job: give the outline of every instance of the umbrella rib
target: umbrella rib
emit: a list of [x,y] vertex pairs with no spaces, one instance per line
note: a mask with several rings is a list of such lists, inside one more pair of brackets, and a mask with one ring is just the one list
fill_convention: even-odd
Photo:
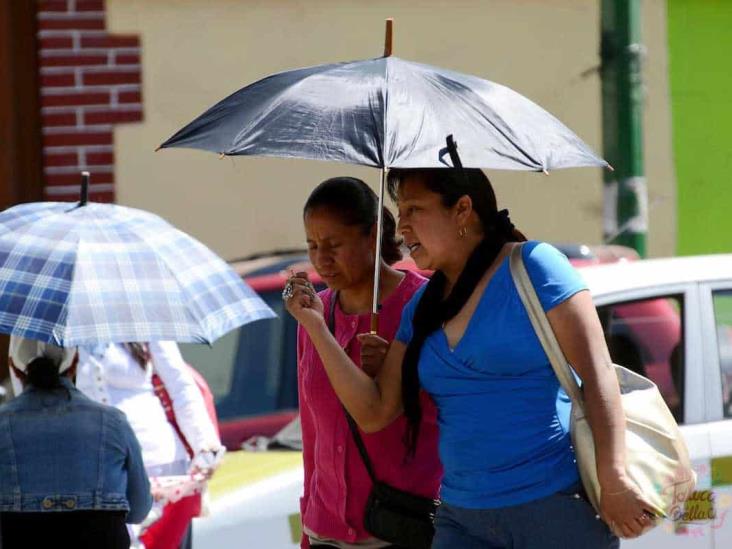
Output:
[[[544,166],[510,138],[505,131],[500,128],[491,118],[483,114],[483,112],[473,106],[472,102],[467,105],[490,125],[516,150],[528,160],[528,162],[522,162],[514,158],[513,159],[525,165],[534,167],[538,166],[537,170],[546,169]],[[460,85],[469,93],[480,100],[481,103],[485,103],[480,96],[472,89],[462,84]],[[503,118],[493,109],[494,114],[503,121]],[[501,156],[512,158],[505,154],[499,154]]]
[[[327,68],[321,71],[311,73],[278,92],[269,102],[269,106],[266,112],[269,113],[273,111],[285,95],[289,95],[292,91],[297,89],[305,84],[307,80],[313,76],[322,76],[334,70],[346,68],[354,64],[363,62],[361,60],[338,63],[326,64]],[[229,151],[221,151],[225,155],[238,155],[231,153],[236,144],[249,132],[254,125],[266,117],[266,114],[260,114],[255,120],[251,120],[247,125],[239,130],[231,141],[229,147]],[[257,155],[268,156],[280,156],[278,155],[263,155],[257,152]]]
[[[62,336],[60,339],[56,333],[56,329],[52,330],[52,334],[54,339],[54,343],[60,346],[64,346],[67,338],[68,325],[66,323],[69,318],[69,313],[71,309],[71,302],[73,294],[73,285],[77,267],[77,263],[75,260],[72,264],[72,271],[69,280],[69,290],[64,305],[56,325],[62,327]],[[72,234],[74,234],[76,238],[76,245],[77,253],[81,240],[81,238],[78,232]]]

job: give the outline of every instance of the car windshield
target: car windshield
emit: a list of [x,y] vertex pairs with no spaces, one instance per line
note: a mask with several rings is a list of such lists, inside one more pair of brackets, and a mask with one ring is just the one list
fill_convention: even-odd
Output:
[[211,346],[191,344],[180,344],[181,352],[186,360],[204,375],[215,397],[217,412],[221,420],[267,413],[279,410],[297,408],[297,389],[295,372],[296,358],[296,347],[289,342],[295,342],[297,325],[284,308],[279,290],[258,292],[278,316],[272,319],[260,320],[233,331],[218,340]]

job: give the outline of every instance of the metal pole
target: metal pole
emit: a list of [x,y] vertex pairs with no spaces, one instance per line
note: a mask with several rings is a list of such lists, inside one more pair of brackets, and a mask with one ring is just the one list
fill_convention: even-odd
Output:
[[383,216],[385,189],[385,184],[388,168],[382,168],[379,195],[377,218],[376,251],[374,262],[374,280],[371,322],[370,330],[372,334],[376,334],[378,329],[378,317],[380,308],[379,301],[380,275],[382,242],[383,222]]
[[606,241],[632,247],[642,256],[646,256],[646,236],[648,225],[648,201],[643,159],[643,133],[642,124],[644,91],[642,79],[642,60],[645,50],[641,42],[640,0],[602,0],[602,34],[601,39],[602,79],[603,155],[614,168],[614,172],[605,171],[604,180],[604,235]]

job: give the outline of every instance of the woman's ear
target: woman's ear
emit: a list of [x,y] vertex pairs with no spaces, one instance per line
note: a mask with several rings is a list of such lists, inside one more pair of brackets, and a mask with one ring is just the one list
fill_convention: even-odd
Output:
[[469,195],[464,195],[458,199],[453,208],[456,216],[456,220],[460,226],[466,225],[473,211],[472,200]]

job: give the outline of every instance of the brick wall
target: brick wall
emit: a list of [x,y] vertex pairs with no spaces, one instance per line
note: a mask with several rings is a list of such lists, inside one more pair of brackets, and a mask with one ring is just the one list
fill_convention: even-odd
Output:
[[114,202],[114,171],[113,124],[141,121],[143,116],[141,93],[140,45],[138,36],[111,35],[106,32],[104,0],[40,0],[38,6],[38,28],[45,193],[47,200],[76,200],[79,195],[80,170],[91,171],[90,200],[102,202]]

